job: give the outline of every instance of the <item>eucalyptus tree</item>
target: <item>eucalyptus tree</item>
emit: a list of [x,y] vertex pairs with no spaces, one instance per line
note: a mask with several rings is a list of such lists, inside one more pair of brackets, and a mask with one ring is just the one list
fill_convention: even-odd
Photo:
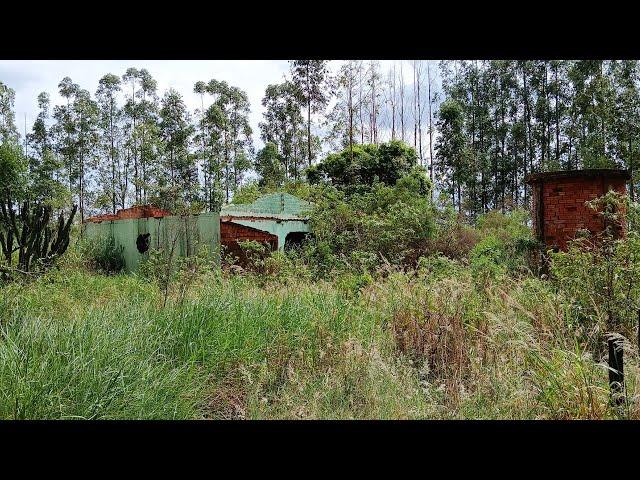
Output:
[[99,111],[98,105],[91,97],[89,92],[83,89],[78,92],[73,105],[77,124],[77,144],[76,148],[77,154],[77,160],[74,175],[77,179],[77,192],[80,216],[81,223],[84,221],[87,204],[91,194],[90,187],[90,177],[92,173],[97,165],[97,149],[99,137],[98,133]]
[[282,83],[270,85],[266,88],[262,103],[265,108],[263,115],[264,121],[259,124],[262,139],[266,142],[271,142],[278,148],[283,166],[285,177],[293,176],[297,178],[300,168],[302,152],[299,148],[299,140],[302,134],[301,127],[304,122],[296,95],[296,88],[293,83],[286,81]]
[[106,201],[110,202],[111,210],[115,215],[118,205],[117,196],[118,184],[122,182],[122,172],[120,164],[120,154],[116,147],[118,138],[120,134],[120,121],[122,113],[117,104],[117,96],[121,89],[121,79],[113,74],[107,74],[100,79],[96,95],[99,107],[99,126],[101,134],[100,139],[100,149],[106,161],[102,162],[99,167],[103,193]]
[[[336,78],[336,102],[332,110],[329,115],[329,120],[331,125],[329,137],[332,140],[337,140],[339,149],[348,147],[351,159],[353,159],[353,148],[356,143],[362,126],[359,126],[357,120],[359,116],[362,105],[358,94],[361,87],[359,72],[359,61],[347,61],[341,67]],[[391,134],[394,138],[395,133]]]
[[215,185],[214,189],[225,189],[224,199],[227,204],[230,199],[230,175],[232,164],[232,155],[233,145],[231,129],[231,87],[224,81],[220,81],[213,79],[207,83],[207,91],[213,98],[213,102],[207,110],[206,115],[207,124],[210,137],[217,144],[215,148],[216,153],[218,154],[214,172],[212,172],[215,176]]
[[297,90],[299,102],[307,108],[307,145],[308,165],[312,166],[313,154],[311,128],[311,114],[321,112],[329,101],[330,95],[330,91],[328,94],[328,62],[324,60],[297,60],[291,62],[291,66],[292,80]]
[[254,163],[254,168],[260,177],[259,184],[263,186],[280,187],[286,179],[280,152],[276,144],[272,142],[268,141],[262,149],[256,155]]
[[56,142],[56,150],[62,157],[67,176],[68,188],[72,195],[77,198],[81,220],[83,221],[90,197],[90,176],[96,165],[96,148],[98,141],[98,106],[87,91],[82,89],[69,78],[65,77],[59,84],[59,93],[66,100],[65,104],[56,106],[53,115],[56,122],[52,128],[52,132]]
[[189,143],[194,130],[189,117],[188,112],[182,97],[176,90],[170,89],[165,94],[161,101],[159,129],[164,148],[164,152],[162,165],[164,173],[160,176],[156,194],[158,203],[173,209],[179,208],[190,204],[197,189],[197,169],[194,156],[189,153]]
[[54,106],[53,116],[55,120],[52,130],[55,140],[55,148],[57,153],[62,156],[67,178],[66,179],[69,191],[74,191],[74,168],[77,158],[77,130],[76,111],[73,106],[73,103],[80,90],[79,85],[74,83],[69,77],[65,77],[58,85],[59,94],[65,100],[65,104]]
[[231,86],[226,82],[213,79],[206,86],[206,90],[213,98],[213,102],[207,110],[205,114],[208,135],[216,144],[212,150],[217,158],[215,169],[216,181],[216,188],[220,188],[224,171],[224,199],[228,203],[231,197],[231,191],[239,186],[245,172],[251,167],[252,142],[248,116],[250,111],[250,105],[246,93],[237,87]]
[[137,128],[139,115],[139,109],[135,99],[140,95],[136,95],[140,71],[136,68],[132,67],[127,69],[122,78],[122,82],[127,85],[125,89],[130,90],[130,96],[128,96],[123,109],[124,114],[126,118],[125,128],[128,133],[128,138],[126,144],[127,151],[126,154],[128,162],[132,162],[133,166],[133,177],[131,180],[134,186],[135,203],[141,203],[141,186],[138,150]]
[[615,111],[613,127],[616,140],[616,154],[620,161],[630,172],[631,176],[629,192],[631,200],[635,201],[637,192],[638,174],[637,166],[640,154],[640,140],[638,136],[640,129],[640,91],[638,87],[640,78],[639,63],[635,60],[611,61],[610,72],[613,79],[616,98],[615,105]]
[[437,123],[441,134],[437,141],[435,150],[438,157],[438,172],[444,184],[444,189],[451,197],[452,204],[456,206],[456,193],[458,210],[462,212],[462,185],[465,179],[463,173],[466,138],[464,134],[464,113],[462,105],[456,99],[447,99],[440,106]]
[[200,99],[200,109],[196,109],[196,117],[200,118],[198,121],[199,130],[195,135],[194,140],[198,145],[198,153],[199,167],[203,174],[203,196],[206,206],[210,209],[211,202],[210,198],[211,194],[210,179],[210,174],[212,170],[210,167],[211,161],[211,154],[207,150],[207,144],[209,141],[206,125],[206,120],[204,104],[204,98],[207,93],[207,84],[201,80],[195,83],[193,92],[199,95]]
[[603,60],[580,60],[573,63],[569,71],[569,76],[575,93],[573,99],[579,130],[577,142],[577,154],[583,168],[590,167],[611,166],[610,150],[613,137],[612,132],[608,127],[612,123],[615,101],[615,96],[611,80],[605,73]]
[[39,112],[32,128],[32,132],[28,136],[28,143],[31,148],[31,151],[35,153],[36,158],[42,158],[47,150],[51,150],[51,142],[50,135],[48,130],[47,123],[50,113],[50,98],[47,92],[41,92],[37,97]]
[[143,68],[138,72],[138,76],[140,87],[137,93],[139,98],[138,109],[139,122],[138,127],[138,136],[140,140],[140,149],[139,154],[140,162],[140,195],[142,203],[146,203],[152,177],[158,170],[155,160],[159,156],[158,145],[159,132],[158,125],[158,108],[157,85],[156,81],[147,70]]
[[249,122],[250,104],[246,92],[236,87],[230,87],[230,125],[233,149],[233,179],[234,191],[239,188],[245,173],[251,166],[251,155],[253,154],[252,137],[251,139],[252,131]]
[[14,107],[15,97],[15,91],[0,81],[0,143],[8,141],[19,141],[19,135],[15,123]]
[[45,201],[52,203],[58,203],[64,199],[65,189],[59,181],[60,177],[60,171],[63,165],[54,153],[50,129],[47,124],[49,116],[50,104],[49,95],[45,92],[41,92],[38,96],[39,113],[32,127],[32,132],[27,135],[27,141],[31,149],[32,155],[28,158],[29,174],[31,182],[31,199],[38,202]]

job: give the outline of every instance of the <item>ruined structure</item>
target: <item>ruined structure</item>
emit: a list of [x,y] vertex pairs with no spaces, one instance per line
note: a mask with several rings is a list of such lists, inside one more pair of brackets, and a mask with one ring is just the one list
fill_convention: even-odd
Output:
[[104,238],[113,237],[116,245],[122,247],[126,271],[135,271],[149,249],[170,249],[178,256],[188,256],[196,253],[198,246],[203,244],[207,246],[212,254],[217,254],[220,243],[220,228],[219,215],[215,213],[205,213],[197,215],[179,216],[173,216],[167,211],[148,205],[119,210],[116,215],[109,214],[96,216],[85,220],[84,233],[88,238]]
[[241,258],[243,257],[240,242],[252,240],[267,244],[273,250],[284,250],[285,246],[299,243],[310,232],[307,213],[313,205],[294,196],[286,193],[276,193],[261,196],[252,204],[229,205],[222,208],[220,214],[221,243],[227,252]]
[[284,250],[285,246],[297,244],[310,232],[306,213],[312,206],[311,202],[306,202],[286,193],[276,193],[262,196],[252,203],[245,205],[230,205],[223,207],[220,213],[207,213],[185,216],[174,216],[169,212],[150,205],[136,206],[120,210],[115,214],[98,215],[85,220],[84,229],[85,235],[90,238],[104,237],[113,237],[117,246],[122,246],[126,271],[134,271],[149,249],[174,249],[178,256],[192,256],[199,244],[206,244],[212,253],[218,254],[220,245],[225,246],[225,253],[229,253],[238,258],[241,265],[245,259],[240,243],[252,240],[267,245],[268,250]]
[[116,214],[104,214],[91,217],[85,220],[85,222],[92,223],[99,223],[105,221],[129,219],[136,218],[134,219],[145,218],[159,218],[172,215],[169,211],[158,208],[152,205],[138,205],[140,206],[135,206],[125,209],[118,210]]
[[542,242],[550,249],[563,250],[567,249],[567,242],[575,237],[577,231],[583,229],[589,230],[593,235],[603,231],[605,226],[602,216],[588,207],[585,203],[605,194],[610,190],[626,194],[626,182],[631,178],[627,170],[605,169],[590,169],[584,170],[550,172],[530,174],[525,181],[532,186],[532,203],[531,212],[534,233],[537,239]]

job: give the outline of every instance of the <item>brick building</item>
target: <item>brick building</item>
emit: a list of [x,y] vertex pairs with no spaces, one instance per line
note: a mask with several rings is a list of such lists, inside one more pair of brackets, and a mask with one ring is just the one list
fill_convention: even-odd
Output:
[[602,216],[588,207],[585,203],[605,194],[610,190],[626,194],[626,182],[631,178],[627,170],[606,169],[591,169],[585,170],[550,172],[530,174],[525,181],[532,186],[532,216],[534,235],[549,248],[563,250],[567,249],[567,242],[575,237],[577,230],[585,229],[594,234],[604,231],[604,222]]

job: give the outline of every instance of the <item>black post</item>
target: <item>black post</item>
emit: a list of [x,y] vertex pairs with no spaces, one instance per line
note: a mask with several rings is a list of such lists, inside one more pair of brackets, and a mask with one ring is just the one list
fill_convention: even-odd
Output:
[[609,354],[609,376],[610,392],[613,403],[617,406],[624,405],[625,401],[624,388],[623,350],[623,341],[619,338],[609,338],[608,342]]

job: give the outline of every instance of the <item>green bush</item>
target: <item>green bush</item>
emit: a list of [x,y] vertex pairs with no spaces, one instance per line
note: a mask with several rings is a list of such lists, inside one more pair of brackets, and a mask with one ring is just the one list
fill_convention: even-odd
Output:
[[124,247],[116,244],[115,238],[111,235],[106,237],[100,237],[89,239],[85,239],[79,244],[79,249],[88,263],[90,268],[96,272],[108,274],[115,274],[124,270],[125,266],[125,262],[123,254]]
[[629,231],[627,235],[620,237],[614,233],[616,224],[620,225],[625,220],[619,214],[628,201],[611,191],[610,193],[591,202],[591,207],[605,217],[608,228],[603,232],[593,236],[585,232],[579,237],[568,243],[567,252],[550,252],[551,266],[550,270],[555,283],[566,297],[572,313],[571,318],[581,325],[587,334],[591,333],[596,342],[601,339],[600,332],[618,332],[633,337],[640,303],[640,233],[634,230]]
[[372,270],[385,263],[398,264],[416,264],[418,253],[432,236],[435,229],[433,207],[420,180],[413,175],[409,178],[403,178],[392,187],[379,183],[374,184],[369,191],[348,195],[334,189],[327,189],[324,196],[316,201],[316,207],[311,214],[311,228],[314,238],[306,250],[322,271],[341,270],[350,270],[362,273]]
[[479,287],[487,287],[492,281],[496,281],[501,277],[506,274],[508,261],[509,259],[507,250],[503,241],[494,236],[487,236],[474,247],[470,255],[470,264],[473,277]]

